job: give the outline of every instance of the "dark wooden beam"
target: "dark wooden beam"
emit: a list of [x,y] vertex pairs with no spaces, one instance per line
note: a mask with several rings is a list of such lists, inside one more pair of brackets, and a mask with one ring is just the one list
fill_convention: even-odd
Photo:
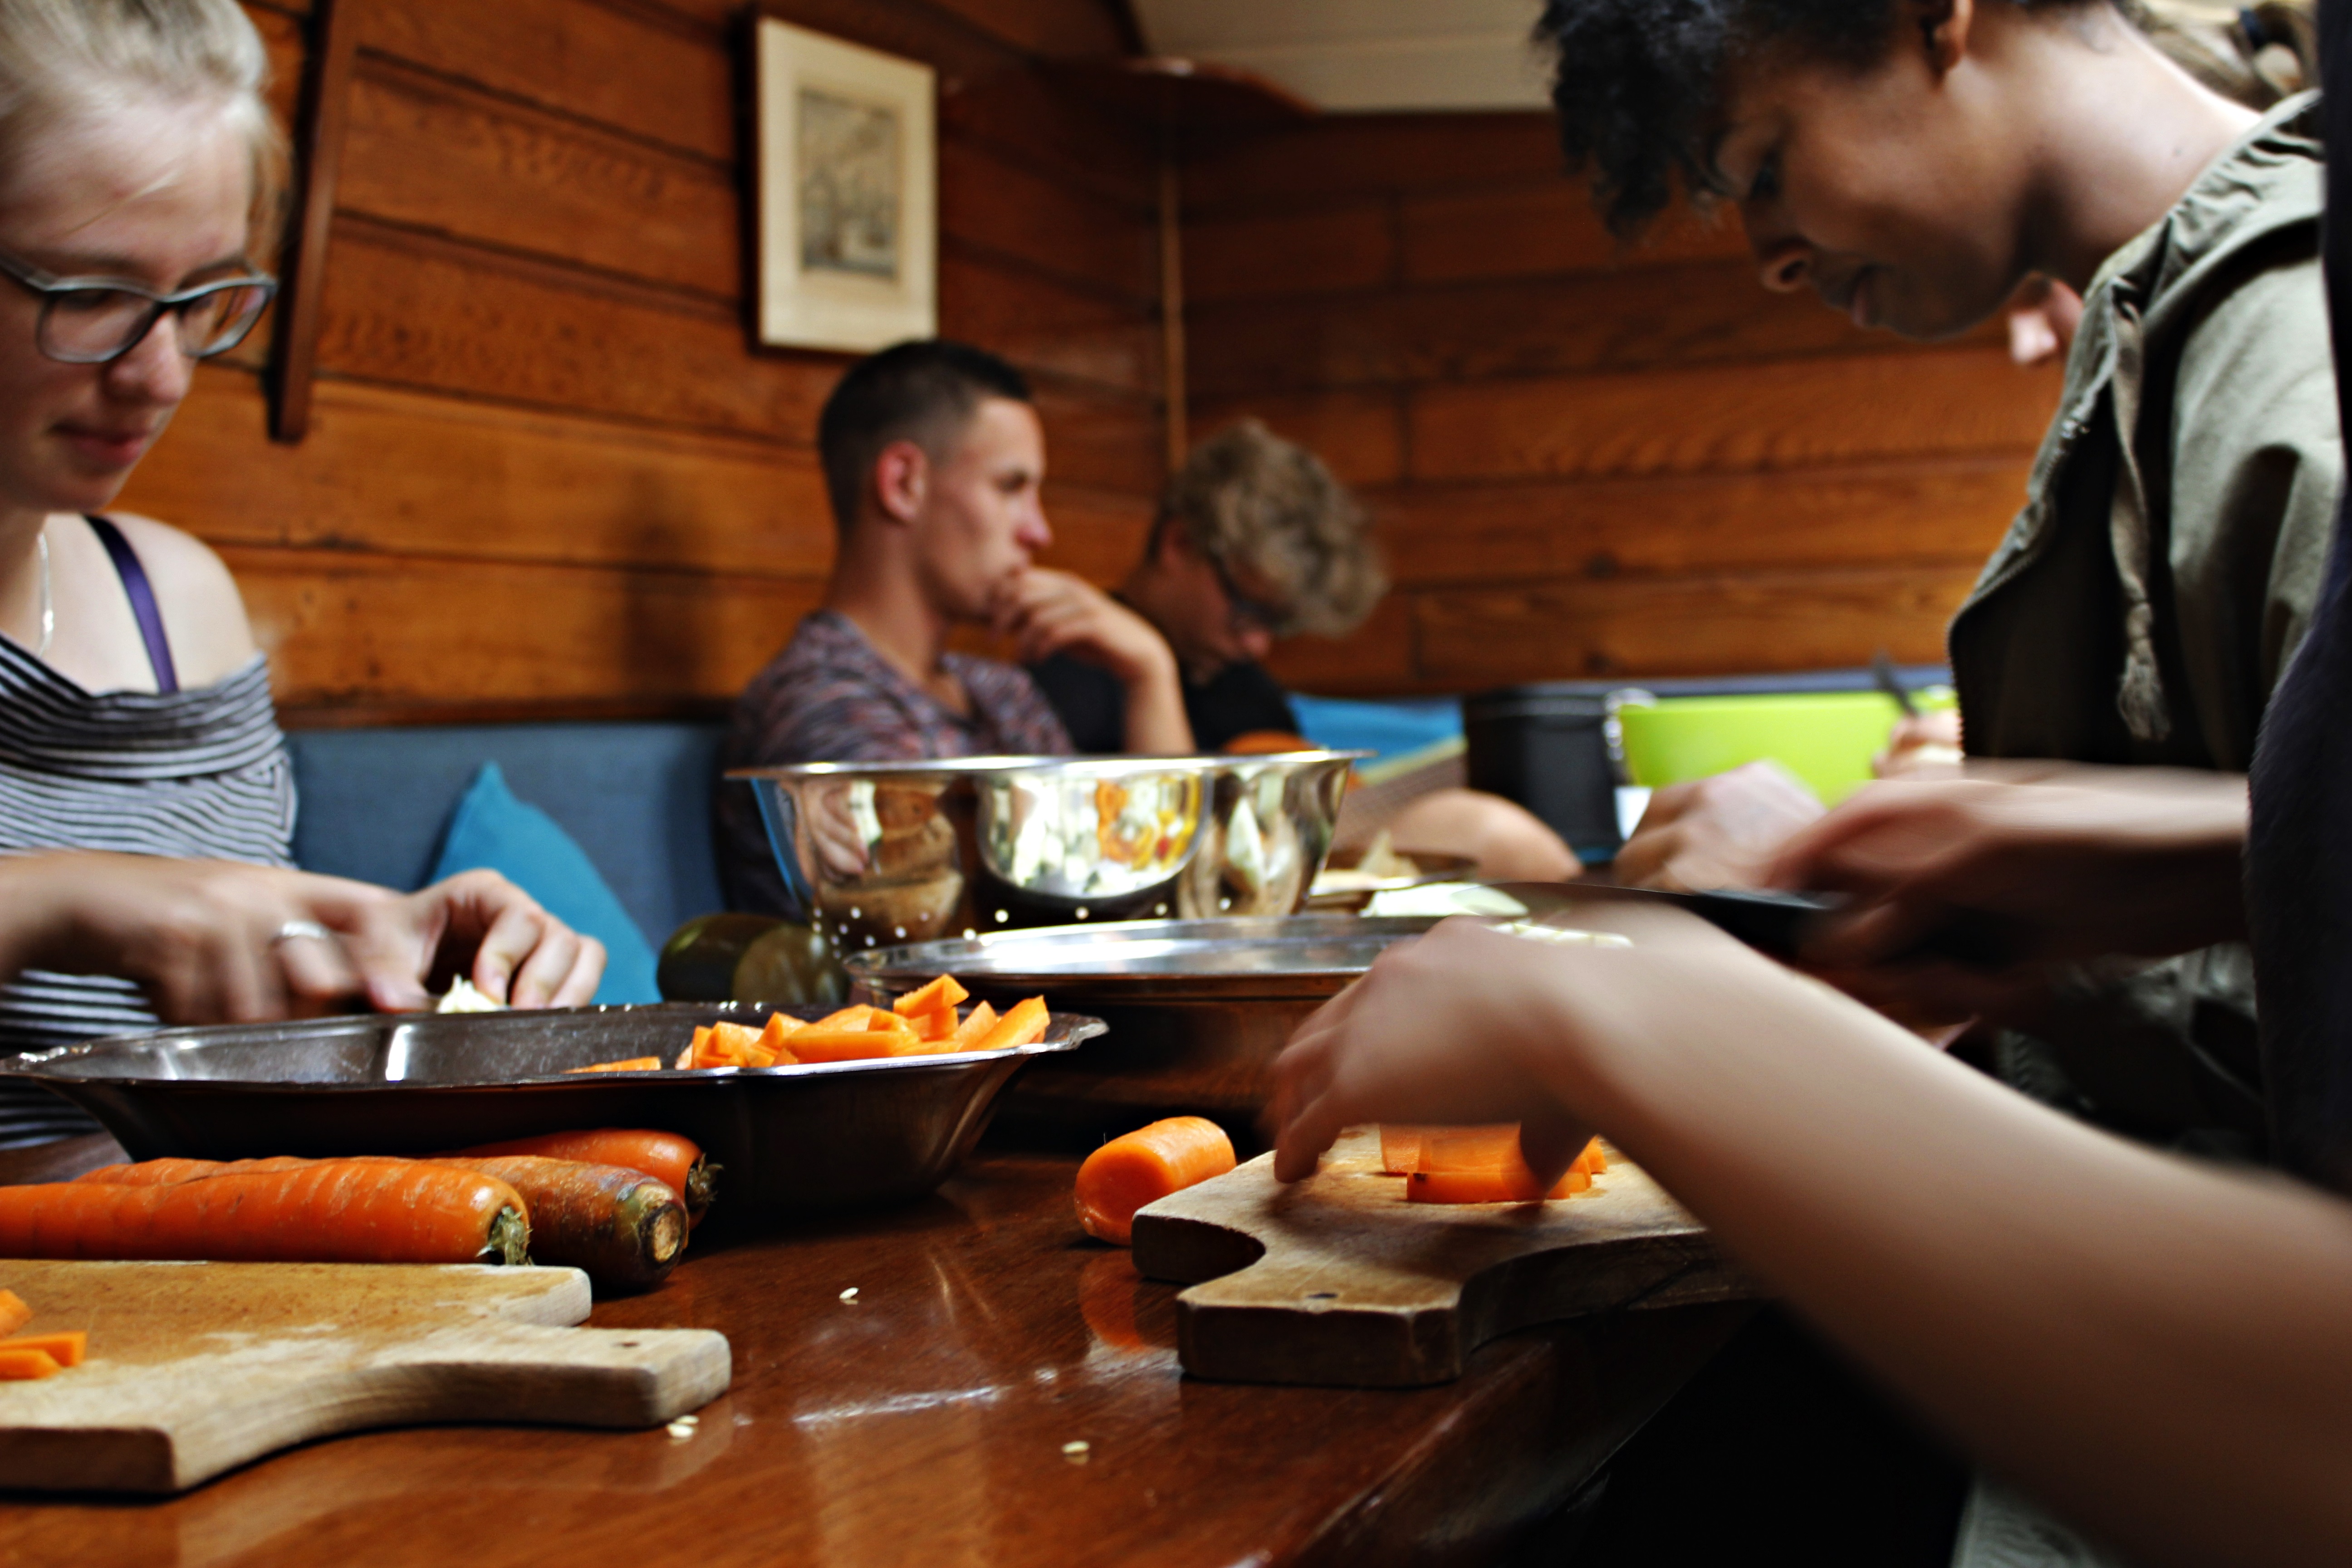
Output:
[[272,437],[283,443],[299,443],[308,432],[330,242],[363,0],[315,0],[297,142],[297,195],[283,267],[284,285],[272,377]]

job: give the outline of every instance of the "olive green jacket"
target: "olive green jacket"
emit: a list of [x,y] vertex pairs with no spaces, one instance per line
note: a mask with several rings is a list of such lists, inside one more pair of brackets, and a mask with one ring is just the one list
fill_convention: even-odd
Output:
[[[2162,220],[2108,258],[2088,291],[2058,414],[2033,467],[2026,504],[1951,626],[1949,647],[1970,755],[2246,771],[2270,692],[2308,626],[2324,572],[2343,464],[2319,247],[2323,169],[2314,95],[2279,105],[2206,171]],[[2259,1131],[2251,965],[2240,947],[2120,975],[2085,975],[2040,1036],[2100,1118],[2156,1135],[2221,1124]]]

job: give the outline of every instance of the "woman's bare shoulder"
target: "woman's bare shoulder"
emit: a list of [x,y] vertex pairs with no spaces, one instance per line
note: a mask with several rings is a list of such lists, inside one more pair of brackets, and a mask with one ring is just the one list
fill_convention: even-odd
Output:
[[105,515],[120,528],[135,551],[155,591],[183,687],[194,688],[215,684],[246,664],[257,650],[240,592],[227,567],[212,549],[184,531],[138,514],[110,511]]

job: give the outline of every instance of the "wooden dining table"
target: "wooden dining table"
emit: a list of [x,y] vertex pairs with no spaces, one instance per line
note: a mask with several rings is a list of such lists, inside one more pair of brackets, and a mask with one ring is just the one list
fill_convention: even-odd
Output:
[[[1188,1378],[1178,1363],[1176,1288],[1139,1279],[1126,1253],[1087,1239],[1071,1212],[1074,1154],[986,1146],[931,1197],[897,1209],[813,1218],[717,1211],[677,1270],[655,1292],[597,1302],[593,1325],[718,1329],[732,1342],[733,1384],[684,1435],[521,1426],[446,1426],[369,1432],[279,1453],[172,1500],[0,1492],[0,1564],[474,1568],[734,1568],[734,1564],[1141,1566],[1437,1564],[1501,1563],[1559,1516],[1618,1448],[1733,1333],[1749,1309],[1722,1304],[1622,1312],[1521,1331],[1486,1345],[1458,1382],[1412,1391],[1223,1384]],[[0,1156],[0,1184],[56,1178],[123,1156],[103,1137]]]

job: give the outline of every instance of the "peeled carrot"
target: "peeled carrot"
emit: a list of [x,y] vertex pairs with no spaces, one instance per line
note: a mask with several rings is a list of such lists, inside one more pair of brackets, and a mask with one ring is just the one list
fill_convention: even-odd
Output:
[[651,1071],[662,1070],[665,1065],[659,1057],[645,1057],[613,1061],[566,1069],[571,1074],[602,1072]]
[[893,1002],[893,1011],[899,1016],[911,1018],[944,1011],[951,1016],[955,1007],[969,998],[969,991],[951,976],[943,974],[917,990]]
[[773,1065],[792,1065],[797,1058],[790,1047],[789,1039],[803,1026],[801,1022],[778,1012],[770,1016],[759,1037],[758,1046],[774,1058]]
[[17,1381],[41,1379],[55,1375],[61,1370],[58,1363],[46,1352],[37,1349],[0,1351],[0,1381]]
[[1409,1174],[1419,1166],[1423,1135],[1431,1130],[1422,1125],[1380,1124],[1383,1173],[1394,1175]]
[[1591,1142],[1549,1190],[1539,1189],[1521,1152],[1517,1126],[1423,1130],[1417,1168],[1407,1175],[1408,1201],[1444,1204],[1506,1203],[1562,1198],[1590,1189],[1596,1159],[1603,1171],[1607,1166],[1596,1142]]
[[831,1030],[852,1030],[865,1028],[876,1009],[862,1004],[855,1004],[817,1020],[806,1026],[810,1028]]
[[823,1028],[812,1026],[794,1035],[793,1043],[796,1058],[802,1063],[823,1063],[885,1058],[907,1053],[908,1048],[921,1044],[909,1034],[865,1027]]
[[533,1254],[539,1263],[583,1268],[600,1289],[645,1289],[658,1284],[675,1267],[687,1245],[688,1215],[677,1194],[663,1181],[631,1168],[532,1155],[450,1157],[431,1163],[494,1177],[515,1188],[530,1206]]
[[0,1289],[0,1335],[11,1334],[33,1318],[33,1310],[11,1290]]
[[941,1047],[942,1053],[958,1053],[976,1050],[996,1026],[999,1018],[990,1003],[982,1001],[975,1005],[971,1013]]
[[710,1164],[694,1141],[672,1132],[635,1129],[601,1129],[551,1133],[453,1151],[447,1157],[463,1159],[522,1154],[623,1167],[654,1176],[682,1196],[691,1223],[698,1223],[715,1197],[716,1182],[720,1167]]
[[918,1030],[912,1021],[893,1012],[876,1009],[870,1013],[866,1027],[869,1032],[896,1034],[909,1037],[917,1036]]
[[155,1184],[104,1179],[0,1188],[0,1258],[304,1262],[526,1262],[530,1212],[521,1195],[504,1181],[439,1166],[380,1160],[329,1160],[289,1169],[248,1171]]
[[22,1351],[38,1351],[47,1355],[61,1368],[69,1368],[80,1365],[86,1358],[88,1335],[86,1331],[76,1330],[0,1340],[0,1353]]
[[1114,1245],[1129,1246],[1133,1215],[1147,1204],[1234,1169],[1235,1156],[1229,1138],[1216,1124],[1199,1117],[1178,1117],[1157,1121],[1103,1144],[1083,1162],[1076,1182],[1076,1202],[1080,1224],[1089,1235]]
[[1018,1002],[1006,1011],[986,1037],[971,1049],[984,1051],[1010,1049],[1034,1043],[1043,1038],[1051,1018],[1043,997],[1033,997]]

